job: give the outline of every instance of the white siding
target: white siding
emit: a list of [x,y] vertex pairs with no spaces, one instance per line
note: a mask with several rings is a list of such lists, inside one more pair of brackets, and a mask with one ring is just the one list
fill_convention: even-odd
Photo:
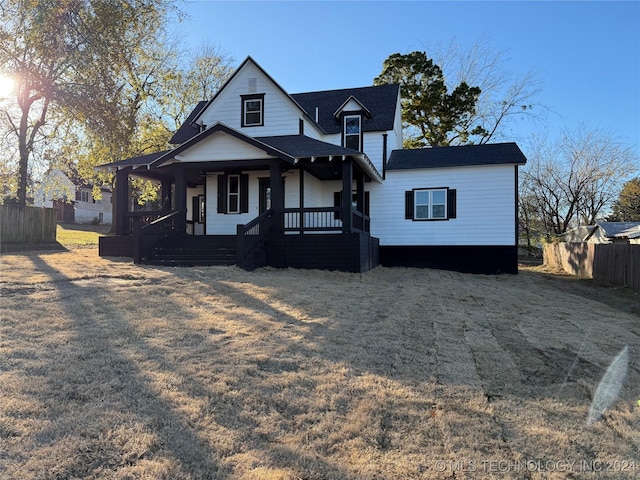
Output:
[[[256,65],[249,61],[244,66],[224,88],[200,118],[205,125],[210,126],[220,122],[253,137],[280,135],[294,135],[299,133],[299,120],[304,117],[303,113],[288,96],[283,93]],[[251,93],[265,94],[264,101],[264,126],[241,127],[241,95],[250,94]],[[309,122],[305,120],[305,134],[313,138],[318,138],[320,135],[316,128]],[[256,79],[256,92],[249,92],[249,81],[252,77]]]
[[[217,189],[218,191],[217,175],[211,175],[206,178],[206,235],[236,235],[236,225],[248,223],[259,215],[259,178],[269,178],[270,172],[266,170],[264,171],[254,171],[246,172],[249,176],[248,189],[248,203],[249,209],[248,213],[238,214],[219,214],[217,211]],[[285,208],[294,208],[299,207],[299,175],[297,171],[284,173],[285,181]]]
[[194,218],[193,206],[192,202],[194,197],[198,197],[200,195],[204,193],[204,186],[200,186],[196,188],[187,188],[187,220],[194,221],[193,228],[194,229],[192,233],[196,235],[204,235],[204,228],[203,224],[196,222],[200,219]]
[[180,154],[175,157],[182,162],[216,161],[240,160],[245,159],[259,159],[276,158],[268,155],[265,151],[255,147],[224,132],[216,132],[192,146]]
[[400,100],[402,99],[398,96],[395,113],[394,125],[393,132],[389,132],[387,158],[389,158],[391,151],[395,149],[401,149],[403,145],[402,113]]
[[294,170],[284,174],[285,180],[285,208],[298,208],[300,205],[300,178],[298,170]]
[[363,145],[364,151],[380,174],[382,174],[383,168],[382,170],[383,148],[384,144],[383,135],[384,132],[364,132]]
[[[379,238],[382,246],[420,245],[515,245],[515,174],[513,165],[493,166],[391,171],[387,173],[386,181],[382,184],[371,184],[371,234]],[[446,221],[414,221],[405,219],[405,191],[417,188],[436,188],[447,187],[457,190],[457,218]]]
[[323,206],[322,203],[322,183],[319,179],[308,173],[304,173],[304,204],[305,208],[310,208]]
[[95,221],[97,219],[101,221],[101,223],[112,223],[112,205],[111,200],[112,194],[109,192],[102,192],[102,199],[94,201],[91,195],[91,191],[87,188],[86,190],[89,194],[89,202],[77,201],[75,203],[75,214],[74,218],[76,223],[87,223]]

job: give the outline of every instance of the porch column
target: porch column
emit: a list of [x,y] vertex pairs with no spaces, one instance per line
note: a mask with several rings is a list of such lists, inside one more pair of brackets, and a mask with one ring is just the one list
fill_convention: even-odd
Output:
[[348,158],[343,161],[342,168],[342,220],[343,224],[342,229],[343,233],[352,233],[352,188],[353,168],[352,159]]
[[282,170],[278,161],[275,161],[270,164],[270,178],[271,200],[271,206],[275,218],[272,221],[272,226],[275,233],[282,233],[282,212],[284,208],[284,192],[282,180]]
[[168,211],[172,210],[171,199],[172,183],[170,179],[163,179],[161,182],[161,210]]
[[176,221],[176,230],[180,233],[186,233],[186,225],[187,201],[186,197],[187,193],[187,185],[185,171],[185,169],[182,165],[178,164],[174,166],[175,201],[175,210],[180,212]]
[[356,198],[357,210],[363,214],[365,210],[365,201],[364,178],[364,172],[358,168],[356,170]]
[[132,232],[128,232],[128,227],[125,216],[129,208],[129,192],[128,177],[131,167],[128,167],[117,170],[116,175],[115,195],[113,196],[115,213],[115,231],[116,235],[124,235]]

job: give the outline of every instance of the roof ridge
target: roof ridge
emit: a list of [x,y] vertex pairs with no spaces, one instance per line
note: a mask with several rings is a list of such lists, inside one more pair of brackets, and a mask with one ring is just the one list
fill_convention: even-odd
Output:
[[376,88],[395,86],[398,87],[398,84],[386,84],[382,85],[375,85],[355,87],[341,88],[322,90],[317,90],[304,92],[300,92],[289,94],[292,96],[301,95],[326,93],[346,91],[360,90]]

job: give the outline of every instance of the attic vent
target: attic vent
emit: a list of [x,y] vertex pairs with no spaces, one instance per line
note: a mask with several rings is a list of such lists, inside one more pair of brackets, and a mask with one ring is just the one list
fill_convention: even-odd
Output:
[[248,78],[248,93],[256,93],[257,91],[257,81],[256,77],[250,77],[252,78]]

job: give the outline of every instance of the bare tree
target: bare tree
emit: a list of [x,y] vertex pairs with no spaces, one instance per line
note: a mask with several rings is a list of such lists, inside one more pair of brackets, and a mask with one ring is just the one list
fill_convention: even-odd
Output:
[[631,148],[619,142],[610,134],[602,130],[582,128],[571,131],[566,129],[555,142],[550,143],[538,137],[531,146],[532,154],[527,165],[521,173],[520,196],[530,202],[540,218],[547,237],[563,234],[571,227],[580,225],[593,224],[605,209],[615,201],[625,179],[638,170],[638,159]]
[[468,49],[461,48],[454,37],[448,44],[426,45],[427,51],[437,64],[441,67],[445,74],[447,85],[456,85],[462,82],[479,87],[481,92],[476,105],[475,114],[467,118],[465,128],[471,129],[475,125],[482,125],[482,131],[473,139],[477,143],[482,144],[487,143],[493,139],[506,136],[505,130],[511,120],[518,118],[524,118],[534,121],[542,121],[547,109],[538,103],[537,98],[542,89],[541,83],[535,73],[530,71],[518,76],[507,68],[508,51],[493,48],[485,36]]

